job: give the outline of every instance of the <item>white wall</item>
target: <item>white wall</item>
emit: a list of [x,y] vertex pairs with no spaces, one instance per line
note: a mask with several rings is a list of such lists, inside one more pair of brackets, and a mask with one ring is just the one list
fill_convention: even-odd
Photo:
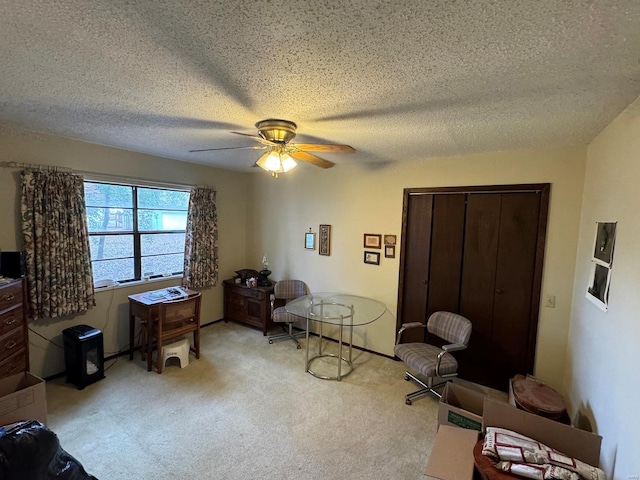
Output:
[[[573,409],[586,416],[603,439],[601,462],[609,478],[626,480],[640,476],[640,457],[638,450],[640,443],[640,353],[640,216],[638,208],[640,202],[640,99],[638,99],[603,131],[590,145],[587,152],[587,163],[574,288],[572,315],[567,362],[567,385]],[[596,225],[600,221],[618,221],[608,311],[604,313],[585,298],[590,272],[592,251]]]
[[[242,193],[246,190],[247,175],[115,149],[57,137],[33,134],[0,126],[0,161],[60,166],[83,171],[190,185],[209,185],[217,190],[219,238],[219,265],[220,281],[233,275],[234,270],[245,263],[246,243],[246,202]],[[179,283],[179,278],[171,281],[153,282],[96,293],[97,306],[85,314],[69,318],[36,321],[29,324],[32,331],[29,335],[31,371],[40,376],[48,376],[65,371],[61,332],[65,328],[79,324],[87,324],[103,331],[105,351],[107,355],[120,351],[128,345],[128,295]],[[20,169],[0,168],[0,232],[0,250],[9,251],[23,248],[20,226]],[[223,318],[222,289],[221,285],[203,290],[202,323]],[[47,341],[38,334],[54,342]]]
[[[535,374],[562,392],[575,258],[584,173],[585,153],[583,149],[502,152],[446,158],[436,158],[403,165],[339,165],[327,171],[304,164],[275,180],[266,173],[252,176],[252,201],[248,211],[248,230],[255,233],[248,238],[247,267],[259,269],[263,253],[268,255],[273,279],[298,278],[305,280],[314,291],[340,291],[372,297],[386,304],[390,313],[371,325],[357,329],[356,345],[387,355],[393,355],[399,274],[399,250],[402,216],[403,188],[416,187],[534,183],[552,183],[542,297],[547,293],[556,295],[556,309],[541,308]],[[380,266],[363,264],[363,233],[395,234],[399,237],[395,260],[382,257]],[[319,224],[332,224],[332,254],[327,257],[303,248],[303,235],[310,228],[317,233]]]

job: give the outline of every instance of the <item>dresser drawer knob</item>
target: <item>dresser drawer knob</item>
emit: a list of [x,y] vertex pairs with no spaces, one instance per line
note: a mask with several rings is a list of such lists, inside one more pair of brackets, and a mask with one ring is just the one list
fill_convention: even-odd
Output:
[[18,344],[13,340],[6,344],[5,348],[8,350],[13,349]]
[[4,323],[7,326],[9,326],[15,323],[16,321],[16,317],[9,317],[11,318],[7,318]]
[[6,301],[10,301],[15,299],[15,295],[12,293],[7,293],[9,294],[5,294],[2,298]]

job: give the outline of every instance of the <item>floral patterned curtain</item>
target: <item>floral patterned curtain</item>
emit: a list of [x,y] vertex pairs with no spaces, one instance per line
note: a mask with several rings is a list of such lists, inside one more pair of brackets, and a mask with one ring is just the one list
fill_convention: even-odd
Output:
[[30,307],[30,316],[34,319],[58,317],[80,313],[92,308],[95,304],[84,196],[83,180],[80,176],[64,172],[50,171],[31,171],[22,171],[21,213],[24,244],[26,252],[28,295]]
[[207,187],[196,187],[191,191],[188,210],[185,240],[185,252],[183,286],[190,288],[201,288],[218,285],[218,233],[216,203],[216,191]]

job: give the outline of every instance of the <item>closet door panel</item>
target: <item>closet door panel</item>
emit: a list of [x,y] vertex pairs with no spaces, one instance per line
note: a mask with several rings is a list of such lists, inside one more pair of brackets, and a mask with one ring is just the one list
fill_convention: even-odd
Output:
[[478,383],[487,385],[491,381],[492,371],[491,366],[493,362],[490,353],[492,346],[494,297],[500,215],[501,199],[499,194],[469,194],[467,200],[467,205],[459,313],[469,319],[473,325],[469,347],[458,354],[460,376]]
[[491,336],[494,298],[494,290],[500,216],[501,196],[496,194],[474,194],[468,196],[466,218],[460,302],[460,313],[473,321],[474,327],[473,334],[475,338],[477,333],[487,336]]
[[[407,221],[405,235],[403,239],[403,257],[408,260],[405,262],[402,283],[402,314],[399,323],[418,322],[426,324],[426,317],[430,248],[431,250],[431,232],[433,195],[414,195],[409,197],[406,215]],[[403,343],[425,341],[425,329],[411,329],[404,333],[402,339]]]
[[435,196],[433,206],[431,253],[427,312],[427,319],[433,312],[440,311],[457,312],[459,308],[460,286],[464,230],[466,195],[462,194],[447,194]]
[[532,366],[527,365],[527,348],[531,318],[531,309],[536,256],[538,223],[540,204],[540,195],[533,193],[502,194],[501,215],[495,286],[493,341],[494,365],[503,371],[502,376],[508,378],[518,373],[526,373],[531,371]]

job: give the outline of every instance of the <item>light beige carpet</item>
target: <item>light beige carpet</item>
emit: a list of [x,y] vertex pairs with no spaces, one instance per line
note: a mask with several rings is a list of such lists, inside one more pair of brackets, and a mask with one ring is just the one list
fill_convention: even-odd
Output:
[[[317,379],[304,371],[304,350],[298,350],[292,342],[284,341],[270,345],[259,331],[231,323],[217,323],[202,330],[202,351],[200,361],[191,356],[190,364],[182,370],[171,359],[162,375],[147,371],[138,354],[132,362],[121,356],[106,373],[106,378],[80,391],[62,378],[47,383],[48,426],[57,433],[63,448],[80,460],[87,470],[101,480],[164,479],[421,479],[431,449],[437,422],[437,401],[431,397],[416,401],[411,407],[404,404],[404,395],[415,389],[415,384],[405,381],[403,363],[354,349],[355,371],[340,382]],[[324,342],[334,349],[334,342]]]

